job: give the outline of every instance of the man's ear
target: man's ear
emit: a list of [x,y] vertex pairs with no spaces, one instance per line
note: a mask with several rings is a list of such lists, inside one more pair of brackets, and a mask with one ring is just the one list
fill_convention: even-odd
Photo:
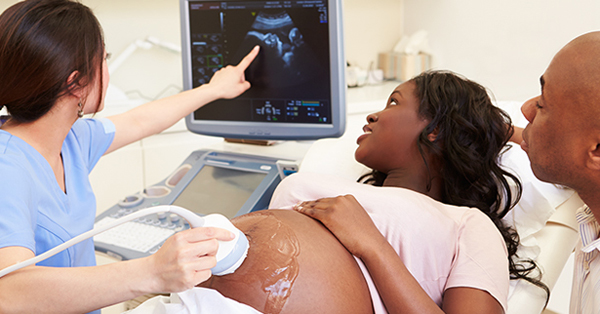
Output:
[[590,147],[588,151],[588,153],[587,164],[588,168],[595,170],[600,170],[600,135],[599,133],[596,137],[595,145]]
[[69,88],[69,93],[75,97],[79,98],[79,99],[83,98],[83,88],[77,83],[77,79],[79,75],[79,71],[73,71],[69,76],[66,83]]
[[427,135],[427,137],[430,142],[434,142],[436,139],[439,133],[439,129],[436,127],[432,132]]

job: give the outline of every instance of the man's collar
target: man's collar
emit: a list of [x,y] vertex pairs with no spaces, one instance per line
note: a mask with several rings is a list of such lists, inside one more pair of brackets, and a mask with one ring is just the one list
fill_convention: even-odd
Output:
[[582,242],[582,251],[586,253],[590,253],[596,249],[600,249],[600,241],[599,237],[600,233],[600,225],[596,220],[590,208],[586,205],[577,210],[576,215],[577,222],[579,223],[579,232]]

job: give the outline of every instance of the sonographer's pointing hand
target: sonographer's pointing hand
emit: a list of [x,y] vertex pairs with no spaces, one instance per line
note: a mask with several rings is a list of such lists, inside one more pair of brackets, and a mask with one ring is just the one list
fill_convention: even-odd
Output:
[[168,238],[159,251],[149,257],[152,274],[154,281],[154,291],[179,292],[193,288],[196,285],[210,278],[211,274],[211,270],[216,264],[216,255],[218,247],[218,240],[223,241],[229,241],[235,238],[231,232],[224,229],[211,227],[199,227],[179,232]]
[[244,72],[256,57],[258,55],[260,48],[259,46],[255,46],[250,53],[243,58],[237,66],[228,65],[215,73],[211,79],[209,84],[219,92],[219,98],[223,98],[227,99],[234,98],[238,96],[250,88],[250,83],[245,78]]

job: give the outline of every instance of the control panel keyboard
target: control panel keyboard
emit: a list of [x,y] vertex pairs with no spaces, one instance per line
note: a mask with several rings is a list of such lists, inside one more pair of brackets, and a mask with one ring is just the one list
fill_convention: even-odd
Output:
[[[145,253],[154,253],[166,239],[175,233],[175,229],[161,227],[150,224],[140,222],[130,221],[99,234],[94,237],[94,241],[112,245],[117,245],[132,250]],[[101,226],[113,222],[117,218],[105,217],[101,220],[96,222],[95,227]]]

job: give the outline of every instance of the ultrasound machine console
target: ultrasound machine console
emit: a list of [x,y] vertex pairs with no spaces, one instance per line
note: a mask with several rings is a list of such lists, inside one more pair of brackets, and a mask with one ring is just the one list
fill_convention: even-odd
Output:
[[[288,161],[271,158],[204,150],[199,150],[192,153],[170,176],[158,183],[149,187],[138,193],[126,197],[96,218],[95,226],[101,226],[117,219],[145,208],[161,205],[176,205],[190,210],[202,216],[213,213],[220,213],[230,219],[239,215],[267,208],[273,191],[282,178],[296,170],[295,166]],[[111,229],[94,237],[95,249],[121,260],[126,260],[147,256],[157,251],[167,238],[177,232],[190,228],[188,223],[175,214],[159,213],[143,217]]]

